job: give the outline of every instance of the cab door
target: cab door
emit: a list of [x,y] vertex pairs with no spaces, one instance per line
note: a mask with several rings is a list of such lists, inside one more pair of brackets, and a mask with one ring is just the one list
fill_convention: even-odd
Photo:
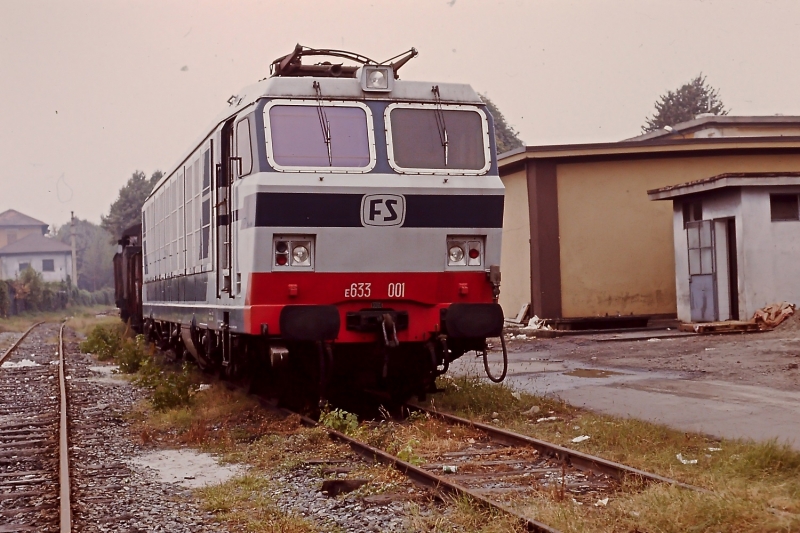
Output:
[[233,118],[225,123],[221,131],[220,148],[220,163],[216,165],[216,208],[215,206],[217,243],[216,251],[217,297],[221,299],[225,293],[230,298],[235,296],[232,292],[232,258],[233,248],[232,215],[233,211],[232,200],[232,185],[234,180],[232,158],[234,148],[233,125]]

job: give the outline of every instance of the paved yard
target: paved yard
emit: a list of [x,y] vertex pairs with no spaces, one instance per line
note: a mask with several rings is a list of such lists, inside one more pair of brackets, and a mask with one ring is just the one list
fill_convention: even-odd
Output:
[[[695,336],[691,334],[675,336],[676,331],[665,331],[580,335],[550,339],[510,340],[509,345],[509,373],[507,382],[517,388],[540,394],[557,396],[574,405],[618,416],[629,416],[666,424],[676,428],[732,438],[743,437],[758,440],[773,438],[790,442],[800,450],[800,315],[796,315],[773,331],[762,333]],[[481,358],[466,356],[451,366],[453,373],[469,372],[483,374]],[[500,361],[499,353],[492,352],[489,359]],[[499,373],[499,364],[493,362],[494,373]]]

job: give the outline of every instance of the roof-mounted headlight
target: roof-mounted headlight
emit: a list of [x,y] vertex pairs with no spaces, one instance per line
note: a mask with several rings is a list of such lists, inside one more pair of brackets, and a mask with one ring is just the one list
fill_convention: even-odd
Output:
[[393,83],[394,79],[393,70],[390,66],[378,66],[366,65],[362,67],[361,78],[361,82],[362,90],[366,92],[390,92],[393,87]]

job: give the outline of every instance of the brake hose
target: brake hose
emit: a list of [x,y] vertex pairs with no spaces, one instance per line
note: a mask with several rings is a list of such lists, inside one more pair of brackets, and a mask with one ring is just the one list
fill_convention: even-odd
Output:
[[487,376],[492,382],[497,383],[504,381],[508,368],[508,361],[507,350],[503,334],[501,331],[500,339],[501,343],[503,356],[503,371],[499,378],[494,377],[491,373],[488,362],[488,348],[483,350],[483,358],[484,368]]

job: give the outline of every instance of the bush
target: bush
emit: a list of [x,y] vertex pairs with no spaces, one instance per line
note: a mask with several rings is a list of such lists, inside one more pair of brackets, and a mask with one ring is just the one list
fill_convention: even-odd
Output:
[[152,406],[157,410],[161,411],[190,404],[194,385],[190,364],[184,363],[181,371],[174,371],[164,367],[163,359],[154,355],[143,360],[136,383],[150,390]]
[[139,371],[148,354],[148,348],[150,348],[143,335],[137,335],[135,339],[126,338],[122,340],[120,348],[116,356],[117,363],[121,372],[131,374]]
[[20,273],[19,277],[12,282],[13,286],[14,296],[17,301],[17,309],[34,312],[42,309],[42,301],[44,288],[45,284],[40,274],[29,267]]
[[4,281],[0,281],[0,318],[7,318],[10,310],[11,301],[7,283]]
[[331,411],[324,410],[320,415],[319,422],[323,425],[347,435],[355,435],[358,431],[359,427],[359,423],[356,415],[338,408]]
[[82,289],[78,290],[77,303],[84,306],[91,306],[93,302],[92,301],[92,297],[90,292]]
[[96,355],[100,361],[105,361],[116,357],[123,343],[124,330],[125,326],[121,324],[98,325],[90,332],[86,340],[80,343],[80,350],[84,353],[91,353]]

